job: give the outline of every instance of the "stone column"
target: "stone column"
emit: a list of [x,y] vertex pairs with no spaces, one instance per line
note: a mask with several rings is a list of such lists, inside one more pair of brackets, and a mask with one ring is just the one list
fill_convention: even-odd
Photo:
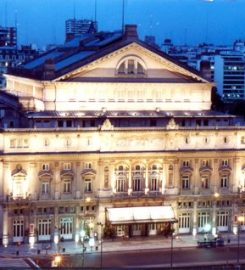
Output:
[[148,166],[148,162],[146,162],[145,171],[145,194],[147,195],[149,192],[149,175],[148,171],[149,167]]
[[131,195],[132,193],[132,172],[131,161],[129,165],[128,180],[128,195]]
[[80,199],[81,197],[81,188],[82,184],[81,177],[81,162],[77,161],[76,163],[75,161],[75,167],[76,165],[75,170],[74,183],[75,197],[76,199]]
[[13,193],[13,184],[10,168],[8,163],[4,163],[3,166],[3,179],[2,192],[4,197],[8,195],[10,195],[10,193]]
[[168,186],[167,182],[168,180],[168,164],[164,162],[162,164],[162,174],[161,172],[160,177],[159,181],[160,180],[162,184],[162,186],[161,186],[159,191],[163,194],[164,194],[166,189]]
[[59,162],[55,162],[54,175],[54,182],[55,200],[59,200],[60,198],[60,192],[62,187],[62,183],[60,177],[60,175]]
[[197,202],[195,199],[193,202],[193,225],[192,232],[193,236],[197,236],[196,235],[198,231],[198,226],[197,217],[198,219],[197,214]]
[[28,164],[27,173],[27,188],[26,192],[27,194],[27,198],[30,194],[31,198],[36,199],[37,195],[37,193],[40,193],[40,182],[38,178],[38,173],[36,171],[36,164],[34,163],[30,163]]
[[75,223],[75,242],[78,243],[80,236],[80,228],[81,230],[80,226],[80,224],[79,220],[80,222],[79,215],[80,211],[80,207],[78,204],[76,207]]
[[216,221],[217,211],[217,199],[214,199],[213,201],[212,216],[212,234],[215,235],[216,235],[217,231]]
[[104,189],[104,162],[101,160],[100,159],[97,163],[97,169],[96,180],[96,184],[98,192],[103,191]]
[[219,192],[220,187],[219,183],[220,179],[219,170],[219,164],[218,159],[214,159],[213,162],[213,172],[212,179],[213,193]]
[[4,246],[7,247],[7,246],[9,242],[9,233],[8,228],[9,230],[8,217],[8,211],[6,207],[4,210],[3,208],[3,238],[2,238],[3,240],[2,241]]
[[116,194],[116,179],[115,170],[115,166],[112,162],[112,164],[110,164],[109,169],[110,176],[111,188],[114,194],[115,192]]
[[193,171],[192,179],[191,190],[194,190],[195,195],[198,195],[200,190],[201,185],[200,180],[200,174],[199,169],[200,165],[199,164],[199,160],[197,159],[194,160],[193,168],[194,172]]
[[231,161],[233,161],[233,167],[231,163],[231,165],[232,169],[231,174],[229,178],[230,183],[229,184],[229,189],[231,192],[238,193],[240,189],[243,185],[241,177],[241,169],[240,160],[239,158],[235,158]]
[[176,191],[175,194],[179,194],[181,189],[180,174],[180,164],[178,159],[176,159],[173,163],[173,185]]

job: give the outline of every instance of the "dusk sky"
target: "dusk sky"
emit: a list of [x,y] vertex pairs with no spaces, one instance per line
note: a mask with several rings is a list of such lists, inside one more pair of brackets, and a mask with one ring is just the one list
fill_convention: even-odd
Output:
[[[171,38],[175,44],[197,44],[202,42],[206,42],[218,44],[230,44],[237,38],[245,39],[245,0],[136,0],[125,0],[125,22],[137,24],[141,38],[143,39],[145,35],[155,35],[159,45],[166,38]],[[14,26],[17,20],[18,32],[18,44],[34,43],[40,46],[52,43],[64,43],[65,20],[74,17],[74,13],[77,19],[94,19],[94,13],[95,0],[0,0],[0,25],[5,26]],[[122,20],[122,0],[97,0],[97,18],[99,30],[108,31],[116,30],[121,28]]]

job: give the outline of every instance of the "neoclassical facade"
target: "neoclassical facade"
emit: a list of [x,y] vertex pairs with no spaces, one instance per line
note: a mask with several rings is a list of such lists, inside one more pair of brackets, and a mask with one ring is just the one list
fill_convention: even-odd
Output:
[[[104,236],[148,236],[168,233],[172,223],[177,234],[194,234],[203,233],[207,224],[211,225],[210,233],[237,232],[236,215],[245,215],[243,196],[245,184],[245,127],[233,116],[211,111],[211,92],[213,85],[194,70],[184,66],[160,51],[150,47],[138,39],[136,26],[127,25],[124,33],[99,33],[79,40],[77,44],[70,42],[39,57],[6,74],[7,88],[4,93],[18,97],[22,121],[14,122],[14,126],[5,125],[0,134],[1,159],[0,164],[0,195],[1,199],[0,212],[1,217],[0,234],[4,245],[15,242],[28,241],[53,241],[55,236],[67,240],[79,240],[81,230],[85,230],[90,237],[101,232],[100,224],[103,224]],[[245,225],[240,227],[245,230]]]

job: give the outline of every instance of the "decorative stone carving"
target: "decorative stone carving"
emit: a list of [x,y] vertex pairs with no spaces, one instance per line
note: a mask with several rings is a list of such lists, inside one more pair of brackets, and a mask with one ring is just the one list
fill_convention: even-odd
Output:
[[114,127],[111,123],[109,119],[106,119],[103,123],[101,127],[101,130],[113,130],[114,128]]
[[166,127],[168,129],[178,129],[179,127],[179,125],[177,125],[174,119],[175,118],[171,118],[168,123]]

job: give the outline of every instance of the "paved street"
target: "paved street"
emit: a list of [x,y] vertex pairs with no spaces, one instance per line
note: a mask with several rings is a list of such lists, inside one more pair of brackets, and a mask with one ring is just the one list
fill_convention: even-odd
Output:
[[[147,250],[112,252],[106,252],[102,254],[102,262],[101,261],[101,253],[87,253],[84,257],[84,263],[82,254],[72,255],[63,255],[60,266],[65,267],[85,267],[86,269],[92,267],[100,268],[102,264],[102,268],[111,268],[115,269],[120,268],[146,268],[150,269],[155,268],[170,268],[170,250],[166,249],[159,250],[158,248],[154,250]],[[235,247],[223,248],[206,248],[202,249],[196,248],[178,248],[173,251],[173,266],[176,267],[194,266],[223,265],[233,267],[237,262],[237,250]],[[51,257],[48,262],[47,257],[38,258],[36,257],[41,266],[49,267],[51,263]],[[245,245],[240,250],[241,254],[240,259],[240,263],[245,263]]]
[[[104,240],[103,243],[102,263],[103,267],[125,268],[137,268],[170,267],[171,239],[160,237],[152,238],[135,238],[124,240]],[[68,267],[101,267],[101,243],[97,242],[95,247],[91,249],[86,242],[86,252],[82,254],[82,245],[72,242],[61,242],[58,246],[49,243],[41,244],[37,244],[31,249],[28,244],[22,245],[19,247],[10,245],[6,248],[0,246],[0,251],[2,256],[15,258],[19,257],[28,258],[33,258],[39,264],[47,267],[51,267],[51,261],[56,254],[62,254],[62,259],[61,266]],[[207,248],[197,248],[197,240],[200,240],[203,236],[197,238],[192,236],[182,236],[173,240],[173,266],[196,265],[214,264],[215,263],[227,265],[235,264],[237,259],[237,235],[223,235],[225,242],[225,247]],[[240,236],[240,261],[245,263],[245,233]],[[230,239],[230,244],[227,243],[227,239]],[[18,250],[19,255],[15,255]]]

